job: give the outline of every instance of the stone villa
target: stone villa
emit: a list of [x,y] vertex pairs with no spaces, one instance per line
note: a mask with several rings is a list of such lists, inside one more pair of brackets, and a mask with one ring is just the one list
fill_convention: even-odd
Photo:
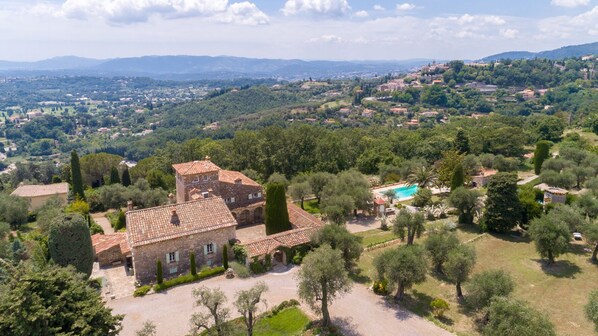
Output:
[[[168,278],[188,273],[190,269],[190,254],[194,251],[197,268],[221,264],[223,246],[238,243],[236,229],[253,223],[262,224],[265,201],[262,187],[256,182],[239,172],[223,170],[207,159],[173,165],[176,175],[176,201],[171,196],[171,204],[133,211],[131,203],[126,214],[126,234],[120,233],[109,235],[94,235],[93,240],[96,260],[103,266],[125,263],[127,269],[132,269],[139,284],[155,282],[157,261],[161,261],[164,277]],[[249,262],[255,258],[262,259],[269,253],[274,263],[286,264],[292,256],[289,250],[310,242],[311,235],[323,224],[320,220],[291,203],[287,203],[292,230],[239,243],[246,248]],[[232,259],[232,248],[228,248],[229,256]]]
[[53,197],[58,197],[66,204],[68,200],[69,187],[68,183],[54,183],[56,184],[42,185],[21,185],[11,193],[11,195],[21,197],[29,201],[29,211],[34,211],[45,205],[48,200]]

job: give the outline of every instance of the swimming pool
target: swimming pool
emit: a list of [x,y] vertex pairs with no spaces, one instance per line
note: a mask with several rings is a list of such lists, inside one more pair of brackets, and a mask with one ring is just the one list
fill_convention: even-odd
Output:
[[400,199],[411,197],[416,193],[418,189],[417,185],[406,185],[401,187],[393,189],[397,198]]

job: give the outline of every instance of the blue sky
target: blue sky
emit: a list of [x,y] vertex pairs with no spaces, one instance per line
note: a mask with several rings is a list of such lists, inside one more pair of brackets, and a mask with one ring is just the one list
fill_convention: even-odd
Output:
[[499,1],[475,0],[413,0],[409,1],[367,0],[52,0],[44,1],[22,0],[3,0],[0,11],[0,60],[35,60],[64,55],[106,58],[148,55],[228,55],[252,57],[351,60],[381,60],[423,58],[450,59],[474,59],[495,53],[512,50],[540,51],[567,45],[598,41],[598,0],[505,0]]

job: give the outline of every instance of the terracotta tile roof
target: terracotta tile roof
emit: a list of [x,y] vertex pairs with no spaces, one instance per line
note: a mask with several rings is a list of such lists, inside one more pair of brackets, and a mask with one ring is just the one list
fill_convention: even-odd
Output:
[[222,169],[209,160],[203,160],[201,161],[195,161],[183,163],[175,164],[172,165],[176,173],[184,176],[188,175],[192,175],[210,172],[214,172]]
[[235,181],[239,179],[241,180],[242,184],[246,185],[259,186],[261,186],[259,184],[243,174],[241,172],[225,170],[220,170],[219,173],[219,181],[222,182],[233,184],[235,184]]
[[122,254],[130,254],[130,248],[126,236],[126,232],[117,232],[117,233],[105,235],[103,234],[95,234],[91,236],[92,240],[92,245],[96,254],[103,252],[114,247],[115,246],[119,246]]
[[271,235],[252,241],[246,243],[242,243],[246,250],[249,258],[262,255],[273,252],[277,248],[281,246],[290,248],[309,243],[313,234],[320,229],[323,224],[318,218],[308,213],[292,203],[288,202],[287,206],[289,214],[289,219],[294,229]]
[[271,253],[277,249],[277,248],[282,246],[290,248],[309,243],[313,234],[320,228],[316,227],[311,227],[309,228],[303,228],[291,230],[268,236],[267,237],[252,241],[242,244],[245,248],[248,258],[251,258]]
[[290,202],[287,202],[287,207],[289,216],[289,220],[294,228],[298,228],[317,227],[323,225],[320,219],[302,209],[298,206]]
[[[238,225],[222,198],[218,197],[211,197],[188,202],[162,206],[127,212],[126,216],[128,241],[131,247],[135,247],[209,231]],[[172,224],[173,214],[174,210],[176,214],[178,224]]]
[[41,185],[26,185],[20,186],[10,194],[15,196],[26,197],[49,196],[57,194],[64,194],[68,193],[68,183],[55,183],[57,184]]

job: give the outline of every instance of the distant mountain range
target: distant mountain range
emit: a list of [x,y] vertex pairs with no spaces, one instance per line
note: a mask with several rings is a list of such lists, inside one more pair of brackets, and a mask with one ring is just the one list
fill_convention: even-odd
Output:
[[535,58],[558,59],[573,57],[580,57],[586,55],[598,55],[598,42],[562,47],[557,49],[538,52],[518,51],[513,51],[501,53],[485,57],[481,60],[486,62],[490,61],[494,61],[502,59],[531,59]]
[[68,56],[33,62],[16,62],[0,61],[0,72],[9,75],[55,75],[144,76],[163,79],[223,79],[249,77],[259,78],[301,79],[310,77],[317,78],[330,78],[383,75],[389,73],[403,72],[429,63],[434,60],[420,59],[397,61],[315,61],[272,59],[260,59],[224,56],[149,56],[101,60]]
[[[22,62],[0,61],[0,74],[9,76],[70,75],[103,76],[143,76],[162,79],[184,80],[199,79],[266,78],[294,79],[319,78],[335,78],[383,75],[390,73],[405,72],[432,62],[432,59],[417,59],[398,61],[318,61],[271,59],[261,59],[225,56],[186,56],[150,56],[109,59],[93,59],[74,56],[63,56],[35,62]],[[488,56],[481,60],[488,61],[508,58],[515,59],[544,58],[554,59],[569,57],[577,57],[589,54],[598,54],[598,42],[565,47],[554,50],[540,52],[514,51]]]

